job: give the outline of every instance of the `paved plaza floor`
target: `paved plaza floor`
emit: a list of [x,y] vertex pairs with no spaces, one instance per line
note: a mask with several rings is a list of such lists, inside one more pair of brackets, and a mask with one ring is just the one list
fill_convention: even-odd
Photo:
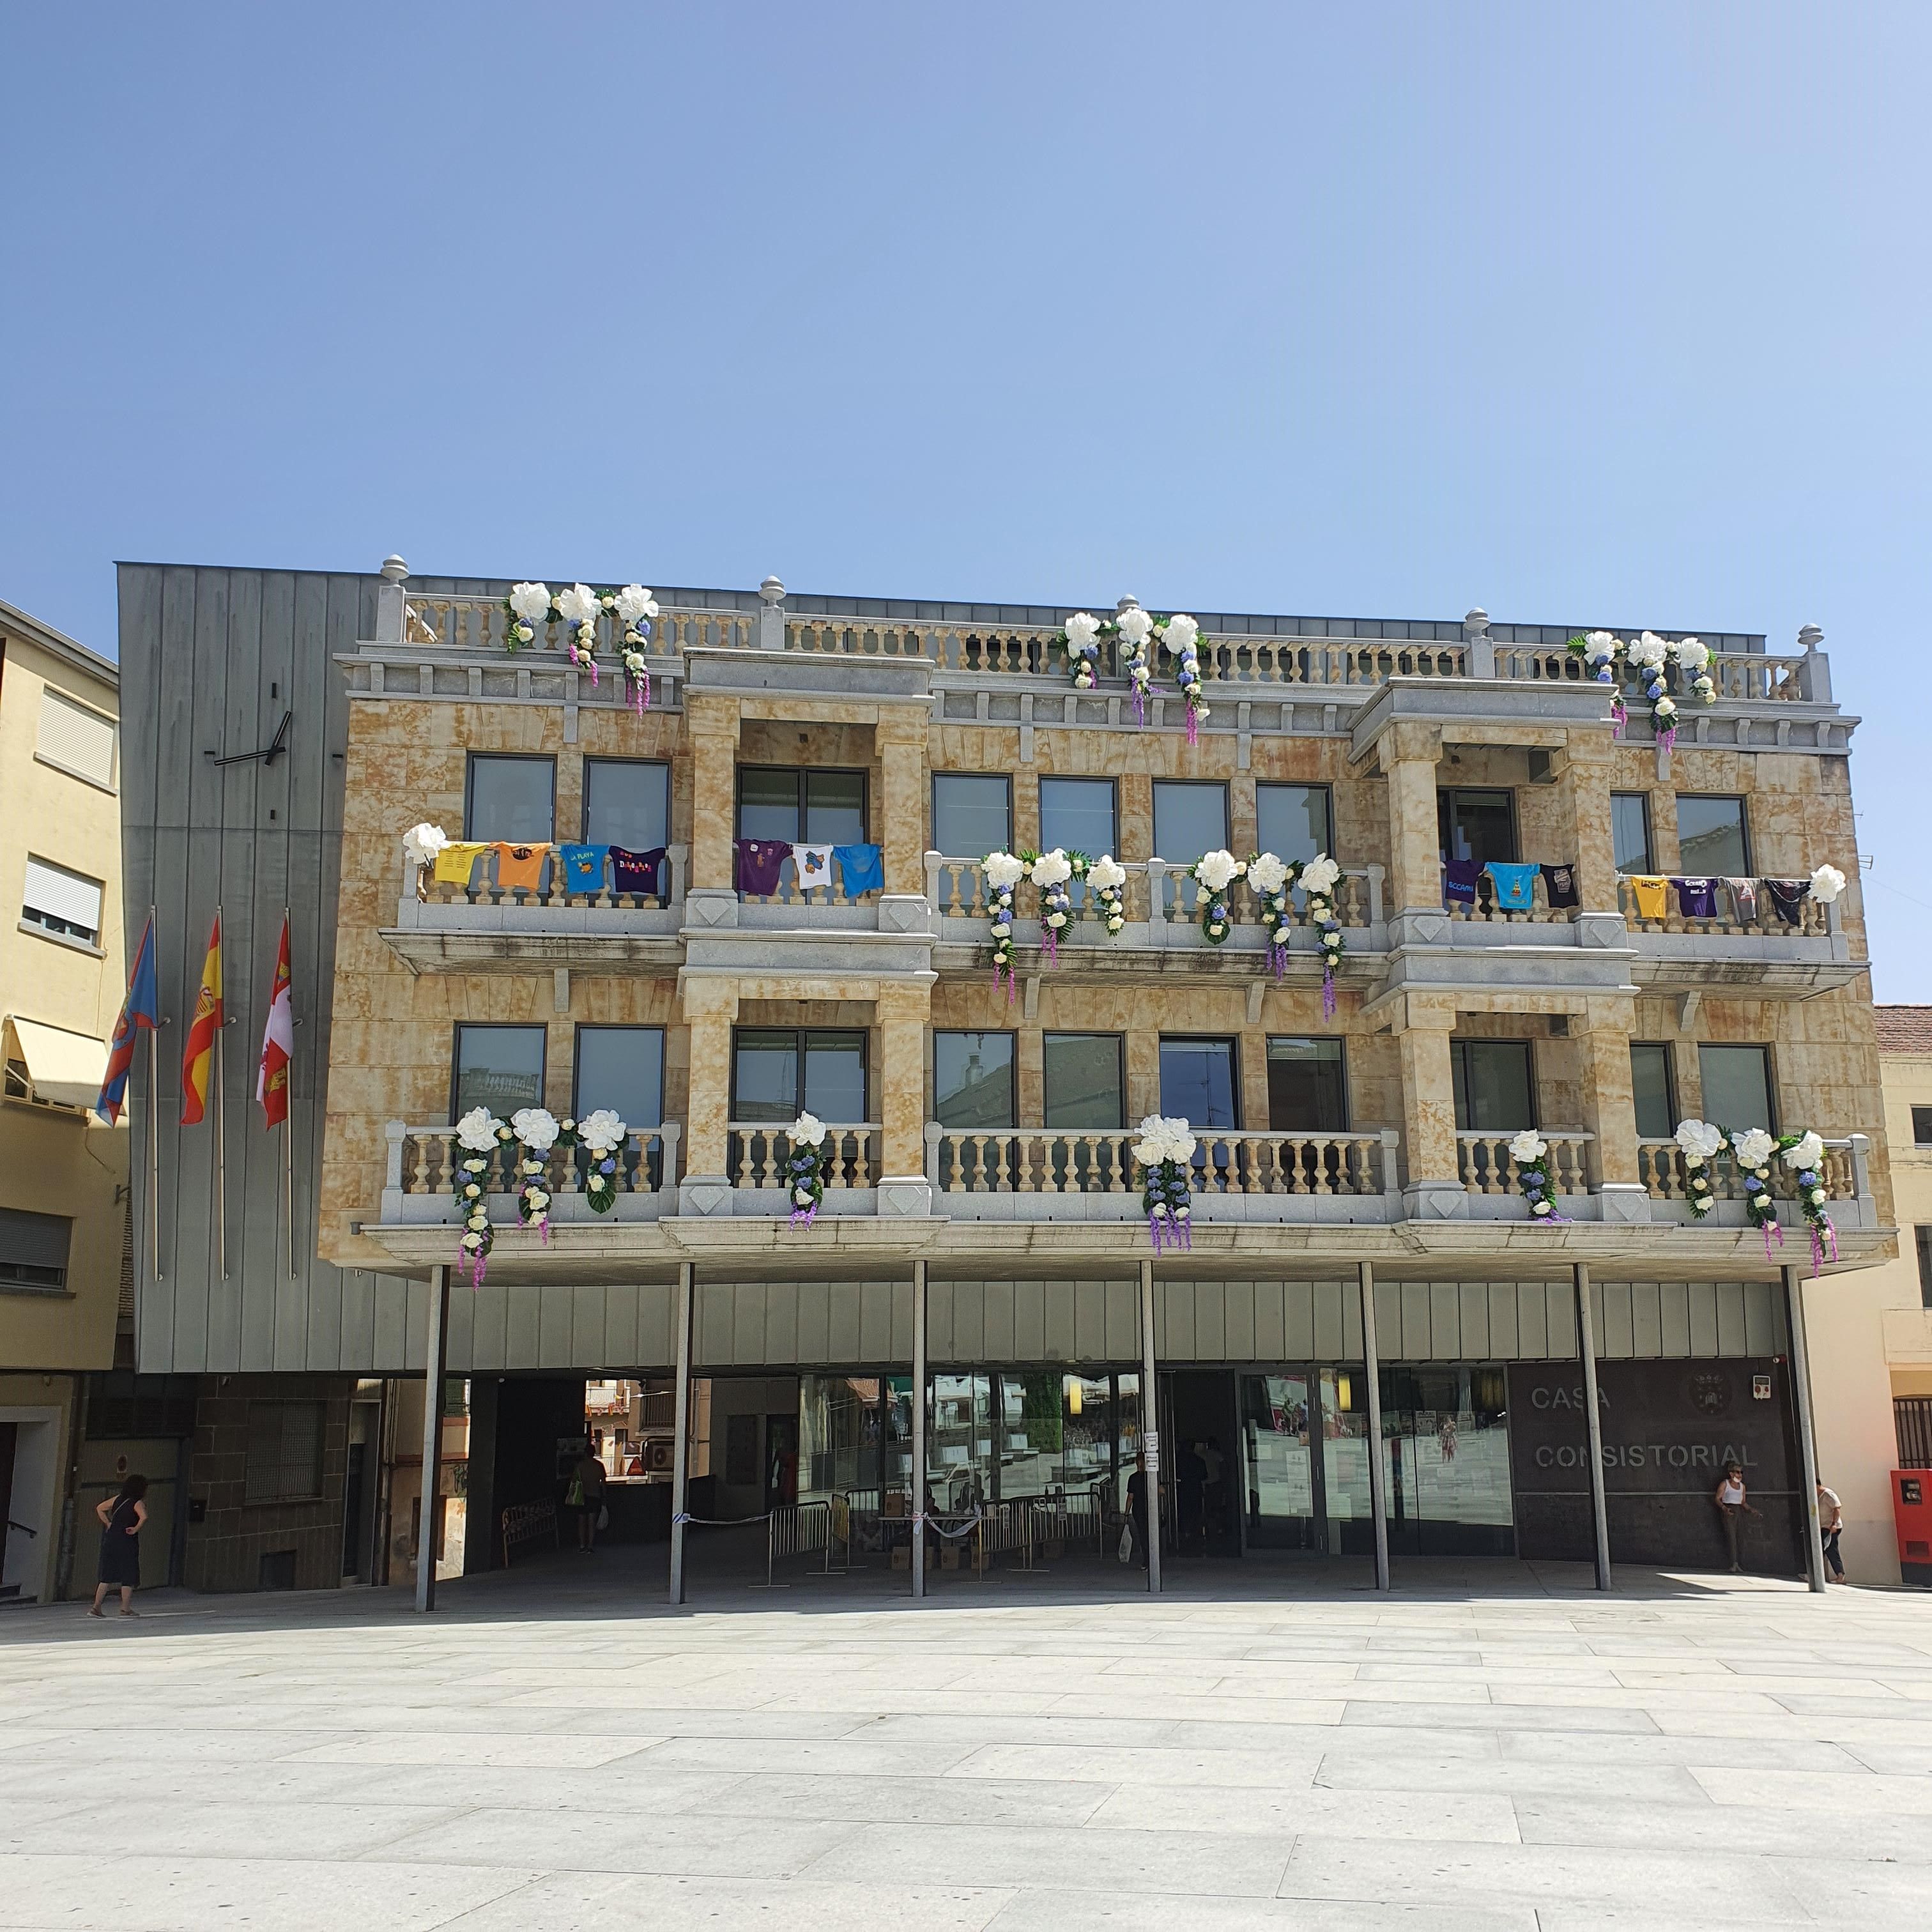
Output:
[[1932,1912],[1932,1600],[1923,1594],[1622,1570],[1609,1598],[1567,1568],[1402,1566],[1398,1592],[1380,1598],[1347,1572],[1184,1565],[1172,1594],[1151,1600],[1110,1574],[962,1581],[916,1607],[888,1572],[757,1592],[716,1576],[680,1612],[647,1594],[662,1574],[623,1555],[567,1552],[514,1574],[448,1586],[433,1619],[410,1615],[399,1592],[220,1599],[161,1593],[140,1622],[91,1622],[77,1606],[17,1611],[0,1621],[0,1927],[176,1932],[247,1926],[279,1932],[578,1932],[593,1927],[1178,1932],[1190,1928],[1540,1928],[1926,1925]]

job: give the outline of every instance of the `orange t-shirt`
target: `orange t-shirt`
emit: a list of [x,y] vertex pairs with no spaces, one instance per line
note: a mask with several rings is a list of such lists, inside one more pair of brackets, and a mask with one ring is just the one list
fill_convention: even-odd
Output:
[[499,888],[536,890],[539,887],[543,868],[551,848],[548,843],[520,845],[498,842],[494,848],[497,856],[496,881]]

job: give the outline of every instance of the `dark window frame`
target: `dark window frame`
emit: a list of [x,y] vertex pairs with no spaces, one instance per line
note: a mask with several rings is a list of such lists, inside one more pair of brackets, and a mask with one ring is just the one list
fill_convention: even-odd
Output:
[[782,773],[794,778],[796,788],[797,830],[792,842],[810,842],[806,816],[809,806],[806,793],[810,779],[820,776],[856,778],[860,783],[862,838],[855,843],[871,842],[872,832],[870,772],[866,767],[819,765],[772,766],[741,762],[734,766],[734,838],[746,836],[742,831],[743,778],[746,772]]
[[[1238,1133],[1245,1130],[1240,1124],[1245,1119],[1242,1076],[1241,1035],[1222,1033],[1160,1033],[1156,1037],[1156,1072],[1159,1078],[1160,1050],[1168,1045],[1220,1045],[1228,1047],[1231,1082],[1231,1103],[1235,1124],[1228,1127],[1207,1126],[1192,1123],[1197,1134]],[[1164,1094],[1161,1097],[1163,1112],[1166,1103]]]
[[[1707,1050],[1714,1048],[1719,1051],[1748,1050],[1760,1054],[1764,1070],[1767,1109],[1771,1118],[1764,1124],[1766,1130],[1774,1136],[1780,1133],[1782,1114],[1778,1084],[1777,1062],[1770,1042],[1746,1041],[1702,1041],[1697,1042],[1700,1095],[1703,1089],[1703,1055]],[[1726,1126],[1736,1126],[1736,1122],[1725,1122]]]
[[[866,1028],[735,1024],[732,1027],[728,1119],[739,1120],[738,1056],[740,1037],[745,1034],[792,1034],[797,1064],[797,1089],[801,1108],[810,1108],[806,1088],[806,1053],[807,1037],[814,1035],[849,1037],[862,1042],[861,1063],[864,1083],[862,1120],[854,1123],[826,1121],[826,1126],[836,1127],[866,1124],[871,1120],[874,1084],[872,1032]],[[760,1126],[790,1124],[768,1123]]]
[[[1110,816],[1113,830],[1112,841],[1107,854],[1118,859],[1120,825],[1119,784],[1117,778],[1102,775],[1072,772],[1055,772],[1040,775],[1037,796],[1041,849],[1051,849],[1046,832],[1046,787],[1055,782],[1106,785],[1110,794]],[[1009,822],[1010,826],[1012,807],[1010,783],[1009,780]],[[1100,851],[1088,852],[1088,857],[1096,859],[1105,855]]]
[[[664,1112],[666,1069],[665,1058],[667,1029],[662,1024],[592,1022],[581,1022],[574,1027],[572,1043],[572,1117],[578,1119],[582,1117],[580,1089],[583,1056],[586,1035],[612,1033],[653,1033],[657,1036],[658,1104],[660,1118]],[[663,1120],[642,1122],[626,1117],[626,1126],[632,1130],[662,1127]]]
[[1256,786],[1256,835],[1257,847],[1266,850],[1261,837],[1261,796],[1265,791],[1293,790],[1305,792],[1319,791],[1325,796],[1324,814],[1330,843],[1326,854],[1340,865],[1342,862],[1340,854],[1334,848],[1340,842],[1336,836],[1334,784],[1326,782],[1304,782],[1279,781],[1258,781]]
[[928,835],[933,850],[941,850],[941,856],[961,860],[980,858],[984,854],[946,853],[938,846],[938,786],[944,779],[968,779],[999,782],[1004,788],[1008,850],[1015,845],[1015,805],[1013,779],[1010,772],[948,770],[933,770],[929,775],[927,800],[928,811]]
[[465,839],[472,839],[479,836],[474,830],[475,777],[478,764],[485,762],[544,763],[550,768],[550,839],[537,842],[554,842],[556,835],[557,789],[557,759],[554,754],[470,751],[466,754],[464,820]]
[[[1009,1028],[964,1027],[934,1027],[928,1032],[929,1073],[932,1082],[932,1118],[947,1132],[1016,1132],[1019,1127],[1019,1061],[1017,1030]],[[1011,1057],[1008,1063],[1012,1080],[1012,1118],[1004,1127],[988,1126],[982,1130],[952,1128],[940,1119],[940,1097],[938,1074],[938,1044],[941,1036],[952,1037],[997,1036],[1010,1042]]]
[[1678,1104],[1678,1078],[1672,1043],[1666,1040],[1646,1040],[1632,1039],[1629,1043],[1633,1055],[1638,1048],[1653,1048],[1660,1052],[1663,1057],[1666,1110],[1672,1123],[1663,1138],[1669,1138],[1675,1131],[1675,1124],[1683,1118]]
[[[1041,1110],[1042,1130],[1070,1133],[1126,1132],[1128,1126],[1127,1075],[1124,1034],[1101,1029],[1089,1030],[1061,1028],[1042,1029],[1042,1088]],[[1115,1048],[1117,1084],[1120,1098],[1120,1118],[1114,1128],[1054,1127],[1045,1120],[1052,1078],[1047,1070],[1046,1042],[1049,1040],[1111,1040]]]
[[1159,802],[1162,790],[1218,790],[1221,796],[1223,845],[1220,849],[1231,850],[1232,837],[1232,788],[1227,780],[1160,778],[1152,780],[1150,796],[1150,837],[1153,849],[1152,856],[1162,859],[1169,866],[1184,867],[1194,862],[1192,860],[1169,859],[1159,850]]
[[582,842],[590,843],[591,774],[593,767],[608,766],[652,766],[662,772],[664,785],[664,818],[666,846],[670,842],[672,801],[672,770],[670,760],[606,755],[586,756],[583,760],[579,824]]
[[1736,804],[1738,808],[1738,824],[1744,863],[1736,876],[1754,877],[1755,868],[1748,794],[1729,793],[1680,792],[1675,794],[1676,813],[1678,824],[1680,871],[1683,865],[1682,820],[1683,803],[1688,800],[1716,801]]
[[1510,785],[1437,784],[1438,811],[1438,849],[1442,860],[1446,862],[1455,856],[1450,847],[1454,841],[1443,836],[1450,830],[1450,801],[1458,795],[1500,795],[1507,799],[1508,808],[1510,858],[1498,862],[1520,863],[1521,839],[1520,813],[1516,788]]
[[1271,1064],[1271,1049],[1276,1041],[1305,1040],[1334,1045],[1339,1049],[1335,1057],[1339,1071],[1342,1119],[1340,1125],[1332,1128],[1300,1129],[1276,1129],[1274,1126],[1272,1082],[1269,1082],[1270,1132],[1346,1134],[1352,1130],[1352,1096],[1349,1078],[1346,1036],[1336,1035],[1326,1040],[1320,1035],[1294,1034],[1278,1035],[1270,1034],[1264,1038],[1264,1068]]
[[[328,1404],[316,1398],[277,1396],[251,1399],[248,1404],[244,1426],[243,1506],[248,1508],[322,1501],[327,1490]],[[313,1418],[314,1448],[310,1487],[283,1487],[282,1479],[293,1466],[287,1450],[287,1421],[298,1409]],[[264,1454],[258,1460],[258,1419],[272,1414],[274,1418],[276,1453],[272,1458]],[[276,1480],[272,1490],[257,1488],[257,1474],[273,1472]]]
[[1932,1106],[1913,1106],[1910,1108],[1913,1133],[1913,1145],[1921,1147],[1932,1147]]
[[[1656,846],[1651,795],[1648,791],[1612,792],[1612,830],[1613,868],[1622,876],[1655,876]],[[1616,802],[1619,799],[1635,800],[1640,806],[1643,823],[1645,866],[1626,873],[1615,856]]]
[[[1534,1040],[1466,1036],[1451,1036],[1450,1046],[1453,1097],[1458,1111],[1473,1115],[1474,1107],[1467,1104],[1471,1096],[1467,1090],[1468,1048],[1508,1048],[1521,1050],[1526,1058],[1530,1119],[1526,1124],[1531,1130],[1541,1127],[1537,1045]],[[1456,1132],[1490,1135],[1518,1131],[1459,1126]]]
[[1916,1245],[1923,1307],[1932,1310],[1932,1226],[1915,1225]]
[[462,1036],[466,1031],[503,1031],[536,1032],[542,1037],[543,1046],[538,1066],[538,1095],[548,1094],[548,1028],[542,1022],[454,1021],[452,1024],[448,1118],[452,1123],[460,1118],[460,1057]]

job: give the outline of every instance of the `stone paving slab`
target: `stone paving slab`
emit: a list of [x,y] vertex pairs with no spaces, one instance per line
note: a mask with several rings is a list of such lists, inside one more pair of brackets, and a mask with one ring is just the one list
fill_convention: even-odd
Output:
[[1932,1600],[1919,1594],[1624,1570],[1607,1600],[1568,1566],[1402,1565],[1390,1598],[1308,1566],[1268,1574],[1193,1564],[1160,1600],[1061,1577],[960,1586],[915,1607],[886,1574],[764,1594],[714,1584],[682,1612],[664,1609],[647,1564],[618,1557],[449,1586],[434,1619],[416,1618],[396,1592],[214,1599],[160,1593],[138,1623],[90,1622],[73,1606],[18,1611],[0,1621],[0,1929],[113,1932],[564,1932],[596,1925],[926,1932],[1670,1932],[1670,1928],[1932,1924]]

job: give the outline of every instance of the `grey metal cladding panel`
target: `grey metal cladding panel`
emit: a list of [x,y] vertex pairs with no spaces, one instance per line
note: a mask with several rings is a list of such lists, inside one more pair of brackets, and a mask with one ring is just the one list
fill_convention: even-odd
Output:
[[1222,1294],[1224,1358],[1232,1360],[1250,1361],[1256,1360],[1257,1285],[1251,1281],[1232,1280],[1224,1284]]
[[806,1281],[798,1283],[796,1292],[799,1358],[802,1361],[829,1362],[833,1359],[830,1353],[831,1322],[830,1283],[822,1281]]
[[984,1359],[994,1362],[1010,1362],[1016,1360],[1017,1333],[1016,1312],[1017,1284],[1012,1281],[992,1280],[982,1284]]
[[1654,1282],[1635,1282],[1630,1285],[1631,1327],[1630,1353],[1634,1357],[1657,1357],[1663,1353],[1663,1329],[1660,1285]]
[[1489,1321],[1490,1301],[1486,1283],[1465,1282],[1457,1285],[1459,1346],[1466,1359],[1474,1360],[1493,1359]]
[[1487,1284],[1489,1346],[1496,1359],[1514,1359],[1522,1356],[1519,1301],[1514,1282],[1492,1282]]
[[796,1289],[792,1283],[780,1282],[766,1285],[763,1290],[762,1361],[769,1365],[795,1365],[800,1360]]
[[1660,1304],[1662,1341],[1660,1353],[1666,1356],[1688,1356],[1690,1352],[1688,1285],[1680,1282],[1660,1283]]

